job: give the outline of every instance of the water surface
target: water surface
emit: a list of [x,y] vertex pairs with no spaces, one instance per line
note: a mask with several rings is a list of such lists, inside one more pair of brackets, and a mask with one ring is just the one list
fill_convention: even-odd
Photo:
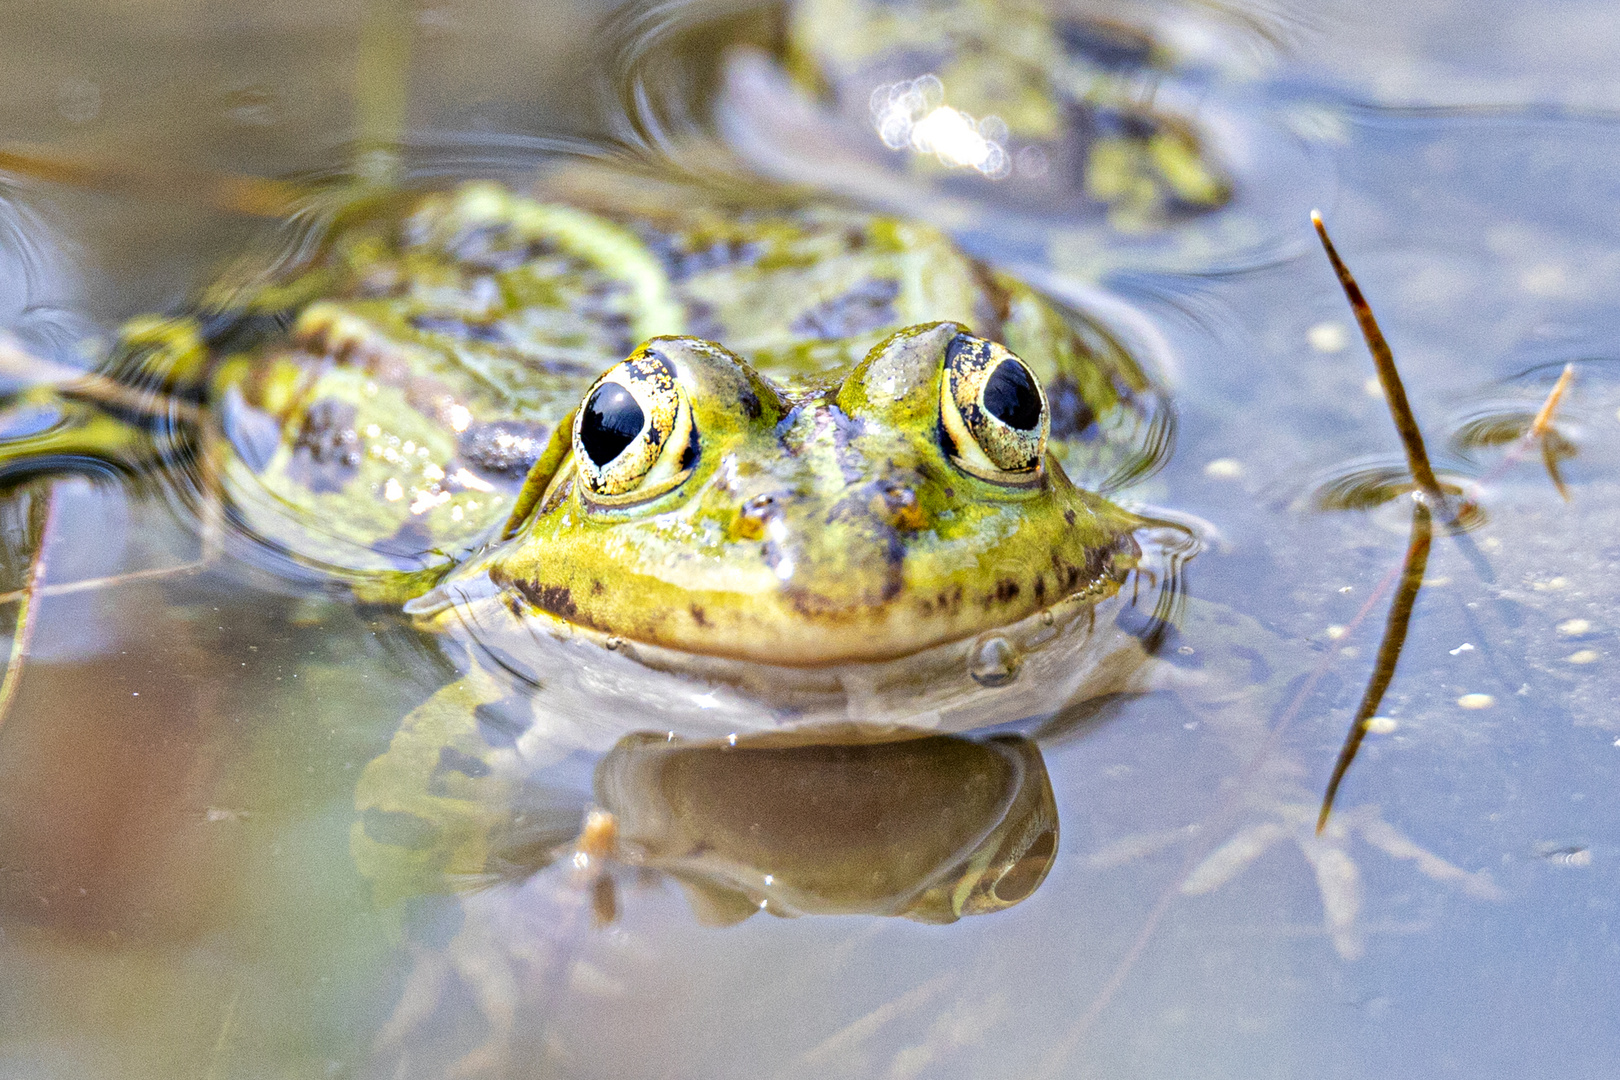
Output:
[[[1619,66],[1620,25],[1601,5],[1391,6],[1268,7],[1237,63],[1201,88],[1210,113],[1240,118],[1263,174],[1210,236],[1170,258],[1097,225],[1043,247],[1016,230],[960,221],[964,242],[1075,297],[1102,286],[1159,334],[1181,424],[1168,467],[1125,496],[1207,521],[1207,547],[1187,571],[1193,613],[1164,649],[1178,686],[1037,731],[1063,831],[1051,877],[1016,908],[942,927],[857,914],[704,926],[670,881],[628,882],[611,927],[593,927],[589,889],[564,865],[481,892],[377,909],[349,854],[356,774],[452,668],[401,619],[270,573],[243,548],[202,552],[188,513],[149,484],[77,479],[27,487],[1,519],[11,589],[43,537],[46,584],[68,583],[208,560],[206,569],[51,596],[40,609],[26,674],[0,735],[0,1074],[23,1077],[443,1076],[458,1061],[473,1076],[1600,1076],[1615,1058],[1620,719],[1614,715],[1620,453]],[[92,9],[66,0],[0,13],[0,139],[73,157],[211,174],[342,170],[349,160],[359,7],[138,2]],[[1563,415],[1577,447],[1565,503],[1532,458],[1494,476],[1483,496],[1488,522],[1463,540],[1438,535],[1399,674],[1340,797],[1343,863],[1310,838],[1310,820],[1377,647],[1384,582],[1407,548],[1407,510],[1311,513],[1309,492],[1352,460],[1397,460],[1400,452],[1343,299],[1302,213],[1320,204],[1383,322],[1436,452],[1456,419],[1493,402],[1537,403],[1569,360],[1578,378]],[[602,23],[604,10],[467,0],[416,9],[408,161],[425,174],[521,176],[560,147],[602,148],[639,130],[622,111],[625,38],[656,53],[659,18]],[[245,246],[274,243],[276,225],[163,192],[18,178],[0,189],[0,325],[33,350],[67,358],[129,314],[176,303]],[[584,804],[595,761],[575,754],[538,776],[563,806]],[[1233,835],[1276,842],[1216,887],[1205,857]],[[1349,922],[1324,915],[1328,902],[1361,901]],[[1319,677],[1286,724],[1297,687]]]

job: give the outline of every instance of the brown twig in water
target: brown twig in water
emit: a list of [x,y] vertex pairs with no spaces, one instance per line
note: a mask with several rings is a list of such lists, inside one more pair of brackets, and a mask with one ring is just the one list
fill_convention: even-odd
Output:
[[1552,426],[1552,420],[1557,408],[1573,379],[1574,364],[1567,362],[1560,376],[1533,421],[1526,435],[1526,440],[1539,441],[1544,465],[1556,489],[1564,501],[1570,501],[1570,495],[1559,471],[1560,450],[1566,450],[1572,455],[1574,451]]
[[1449,503],[1432,469],[1421,433],[1408,400],[1390,348],[1379,327],[1375,317],[1352,273],[1339,256],[1328,234],[1320,212],[1313,209],[1311,219],[1354,313],[1373,359],[1379,381],[1389,405],[1392,419],[1405,449],[1411,473],[1419,488],[1435,509],[1450,519]]
[[[1335,655],[1327,653],[1301,684],[1263,742],[1237,778],[1225,800],[1199,824],[1206,843],[1192,846],[1175,878],[1163,889],[1130,947],[1083,1014],[1070,1027],[1063,1040],[1052,1047],[1032,1075],[1037,1080],[1055,1080],[1068,1056],[1073,1053],[1129,976],[1185,882],[1207,854],[1222,826],[1239,811],[1249,783],[1259,772],[1334,662]],[[1374,588],[1356,615],[1345,624],[1347,633],[1358,628],[1397,579],[1398,571],[1393,570]]]
[[1432,539],[1432,526],[1429,508],[1422,502],[1414,502],[1412,532],[1397,591],[1391,606],[1383,637],[1378,650],[1373,673],[1359,704],[1325,792],[1316,827],[1317,834],[1321,835],[1329,818],[1340,784],[1358,752],[1371,718],[1376,711],[1392,679],[1406,640],[1411,615],[1424,577]]
[[1474,493],[1498,479],[1524,458],[1528,452],[1539,444],[1545,466],[1557,490],[1566,502],[1571,498],[1558,470],[1559,451],[1569,447],[1553,424],[1557,409],[1572,383],[1575,371],[1573,363],[1568,362],[1527,429],[1511,446],[1498,463],[1470,486]]
[[1542,439],[1547,433],[1556,410],[1573,379],[1574,373],[1574,363],[1566,363],[1557,381],[1533,420],[1528,433],[1531,438]]

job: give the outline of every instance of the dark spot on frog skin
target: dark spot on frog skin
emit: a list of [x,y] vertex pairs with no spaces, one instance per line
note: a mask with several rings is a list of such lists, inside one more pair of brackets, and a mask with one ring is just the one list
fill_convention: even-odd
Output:
[[790,326],[791,332],[804,337],[826,340],[856,336],[896,322],[896,316],[892,305],[900,291],[900,282],[892,279],[867,279],[839,296],[826,300],[800,315]]
[[[463,228],[444,240],[442,249],[466,269],[496,273],[514,268],[542,253],[544,245],[525,242],[515,242],[508,222],[481,222]],[[427,242],[425,237],[416,242]]]
[[335,399],[321,399],[312,403],[305,412],[303,422],[293,444],[293,456],[288,468],[288,477],[317,493],[338,492],[358,473],[361,457],[359,436],[353,425],[358,411],[354,405]]
[[993,591],[985,596],[984,606],[988,608],[993,605],[1010,603],[1020,595],[1021,587],[1017,581],[1011,578],[1004,578],[997,581]]
[[1102,68],[1115,71],[1135,70],[1151,66],[1154,44],[1151,37],[1133,28],[1096,19],[1076,19],[1059,19],[1055,25],[1064,47],[1069,54]]
[[560,585],[544,585],[522,580],[516,580],[492,570],[490,578],[498,587],[516,590],[536,608],[571,622],[595,629],[603,629],[586,615],[580,612],[569,587]]
[[240,390],[234,386],[227,389],[221,406],[221,423],[226,438],[244,463],[255,473],[263,472],[280,442],[281,434],[280,425],[273,415],[247,404]]
[[1065,592],[1074,593],[1085,576],[1085,570],[1054,554],[1053,559],[1053,565],[1061,587]]
[[412,315],[408,321],[412,327],[422,332],[435,334],[461,341],[475,341],[491,344],[507,344],[510,340],[499,322],[472,321],[452,315]]
[[694,299],[686,302],[687,331],[694,336],[714,340],[722,340],[725,336],[725,328],[714,305],[704,301]]
[[379,844],[415,850],[428,850],[433,847],[442,831],[438,825],[424,818],[406,812],[381,810],[370,806],[362,815],[363,830],[368,837]]
[[426,787],[431,794],[445,796],[454,796],[452,773],[471,779],[477,779],[488,776],[492,771],[486,763],[473,756],[444,745],[440,750],[439,759]]
[[566,619],[571,619],[579,613],[577,607],[572,599],[571,592],[566,586],[550,585],[537,585],[530,582],[519,581],[515,583],[520,592],[538,608]]
[[541,425],[502,420],[491,423],[470,425],[458,438],[457,447],[459,456],[478,471],[521,482],[547,444],[549,431]]
[[1075,524],[1076,518],[1075,511],[1071,508],[1064,510],[1064,515],[1066,523],[1071,527]]
[[1081,394],[1077,385],[1066,377],[1059,377],[1046,387],[1050,421],[1050,438],[1063,440],[1075,438],[1092,429],[1096,419],[1094,412]]
[[708,628],[710,624],[707,618],[705,609],[698,605],[694,604],[689,606],[689,611],[694,622],[700,627]]
[[1038,603],[1044,603],[1047,589],[1044,575],[1037,574],[1034,580],[1033,586],[1033,590],[1035,598]]
[[429,529],[426,520],[417,516],[412,516],[401,525],[392,536],[372,543],[371,548],[378,553],[399,560],[399,570],[421,569],[423,556],[433,552],[439,541]]
[[211,350],[222,355],[246,351],[261,341],[282,336],[293,322],[293,313],[289,311],[265,313],[250,313],[239,309],[209,312],[198,319],[199,336]]
[[644,241],[663,263],[672,281],[679,282],[712,269],[754,263],[765,250],[758,242],[731,238],[717,239],[706,247],[694,249],[687,247],[684,241],[668,234],[645,229],[637,229]]
[[739,394],[738,402],[746,418],[750,420],[757,420],[762,412],[762,406],[756,393],[750,388],[744,387]]

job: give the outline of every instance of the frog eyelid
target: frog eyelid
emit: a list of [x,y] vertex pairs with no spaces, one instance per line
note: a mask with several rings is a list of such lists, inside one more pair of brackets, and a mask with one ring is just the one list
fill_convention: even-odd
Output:
[[1050,409],[1039,381],[1022,360],[999,344],[964,333],[956,336],[947,347],[940,385],[940,426],[943,444],[954,465],[973,476],[1007,486],[1022,487],[1038,485],[1050,426]]

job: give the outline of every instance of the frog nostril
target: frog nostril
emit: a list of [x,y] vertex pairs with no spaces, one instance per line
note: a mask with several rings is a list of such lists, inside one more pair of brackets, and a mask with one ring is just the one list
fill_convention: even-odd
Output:
[[920,530],[928,522],[914,488],[901,484],[890,483],[884,486],[874,503],[873,509],[888,520],[893,527],[908,532]]
[[586,402],[580,426],[580,440],[585,453],[598,468],[604,467],[616,458],[640,433],[646,422],[645,413],[627,388],[617,383],[601,384]]
[[751,497],[741,506],[728,529],[728,533],[733,539],[758,540],[764,537],[766,523],[780,511],[781,496],[773,493],[768,493]]

